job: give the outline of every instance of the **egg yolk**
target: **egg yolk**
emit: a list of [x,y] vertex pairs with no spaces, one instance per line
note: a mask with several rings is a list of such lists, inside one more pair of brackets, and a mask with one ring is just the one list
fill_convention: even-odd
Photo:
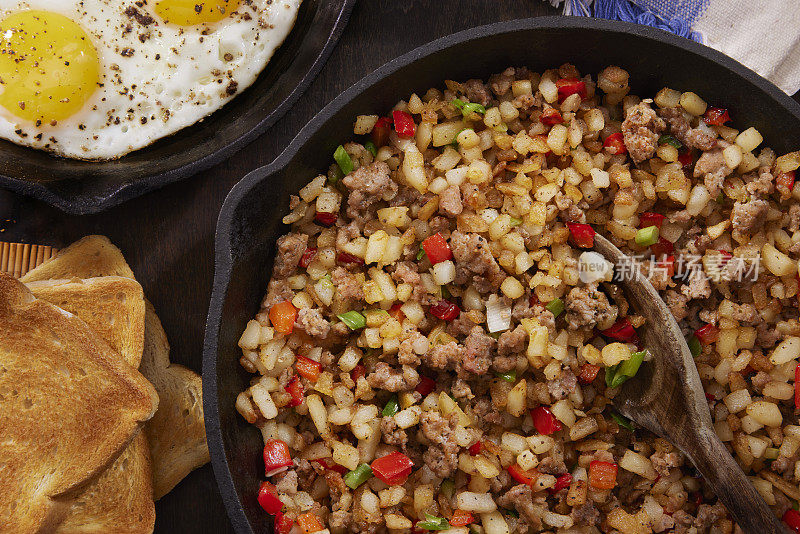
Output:
[[74,21],[60,14],[32,10],[13,14],[0,21],[0,105],[17,117],[31,121],[49,123],[67,118],[78,112],[97,89],[100,78],[100,66],[97,52],[88,35]]
[[155,12],[166,22],[182,26],[191,26],[206,23],[212,23],[220,21],[238,8],[241,0],[161,0],[155,4]]

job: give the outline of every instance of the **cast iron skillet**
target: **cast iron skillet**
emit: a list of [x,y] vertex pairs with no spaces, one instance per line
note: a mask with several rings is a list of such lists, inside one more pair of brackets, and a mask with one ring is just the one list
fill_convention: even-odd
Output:
[[248,174],[229,194],[220,213],[216,234],[216,272],[205,337],[203,370],[205,419],[215,474],[233,526],[238,533],[269,532],[270,520],[255,501],[259,483],[263,478],[262,437],[256,428],[246,423],[233,407],[236,396],[248,386],[250,377],[238,364],[241,353],[236,344],[247,321],[254,315],[266,290],[277,238],[287,230],[280,220],[288,211],[288,197],[329,166],[335,146],[351,138],[354,118],[360,114],[384,114],[401,98],[443,85],[443,79],[463,80],[474,77],[486,77],[509,66],[527,66],[538,71],[568,62],[576,64],[581,72],[594,74],[611,63],[629,70],[633,94],[653,95],[664,86],[696,92],[711,102],[723,104],[730,109],[736,126],[754,125],[778,154],[796,149],[800,133],[800,106],[774,86],[735,61],[711,49],[655,29],[626,23],[567,17],[544,17],[493,24],[465,31],[432,42],[390,62],[344,92],[319,113],[272,164]]
[[224,160],[253,140],[286,113],[319,72],[342,33],[356,0],[303,0],[295,25],[285,41],[252,86],[205,120],[118,160],[109,162],[84,162],[53,157],[43,152],[19,146],[0,139],[0,186],[37,198],[73,214],[95,213],[152,190],[195,174]]

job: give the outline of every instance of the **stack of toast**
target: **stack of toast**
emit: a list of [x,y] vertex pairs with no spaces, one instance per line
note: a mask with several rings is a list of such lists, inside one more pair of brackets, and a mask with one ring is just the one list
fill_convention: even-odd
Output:
[[120,251],[104,237],[89,235],[17,280],[0,273],[0,416],[0,532],[25,533],[152,533],[155,520],[155,501],[170,491],[184,476],[209,460],[203,423],[201,378],[189,369],[169,362],[169,345],[160,322]]

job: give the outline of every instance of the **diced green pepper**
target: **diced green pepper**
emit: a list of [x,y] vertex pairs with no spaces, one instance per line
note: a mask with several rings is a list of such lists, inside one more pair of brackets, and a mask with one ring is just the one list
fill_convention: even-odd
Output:
[[338,318],[348,326],[352,330],[356,330],[362,328],[366,326],[366,318],[360,313],[356,311],[349,311],[338,315]]
[[328,181],[332,184],[334,184],[341,180],[344,176],[342,171],[338,164],[331,164],[328,174]]
[[450,526],[448,522],[445,518],[441,517],[434,516],[430,514],[426,513],[425,515],[426,519],[417,523],[415,526],[420,529],[432,531],[449,530]]
[[693,358],[697,358],[701,354],[702,350],[702,346],[700,341],[696,336],[692,335],[687,341],[691,354]]
[[382,414],[383,416],[388,417],[394,416],[399,410],[399,404],[397,396],[392,396],[383,409]]
[[371,141],[367,141],[364,145],[364,147],[374,156],[372,157],[376,157],[377,155],[378,150],[375,144]]
[[360,465],[355,469],[345,474],[343,478],[347,486],[354,490],[356,489],[373,475],[371,467],[365,463]]
[[651,226],[637,230],[635,237],[635,242],[640,246],[644,247],[648,247],[658,242],[659,238],[659,228],[656,226]]
[[512,371],[504,373],[496,373],[496,376],[501,379],[511,383],[516,382],[517,374],[516,370],[512,370]]
[[549,310],[556,318],[565,310],[565,306],[563,301],[559,298],[554,298],[545,306],[547,310]]
[[514,227],[521,225],[523,221],[522,219],[511,217],[510,220],[510,224],[513,228]]
[[631,421],[621,415],[615,413],[611,413],[611,418],[615,421],[621,426],[633,432],[634,427]]
[[658,140],[659,145],[665,144],[669,144],[677,149],[679,149],[683,146],[679,140],[674,137],[670,135],[662,135]]
[[334,158],[342,172],[345,176],[354,170],[354,165],[350,156],[341,144],[336,149],[334,153]]
[[632,353],[631,358],[625,361],[621,362],[616,374],[621,374],[628,377],[632,377],[636,375],[647,353],[646,349],[645,351],[641,351]]
[[624,382],[628,380],[629,376],[617,372],[613,378],[612,382],[611,383],[611,387],[614,388],[621,386]]
[[451,102],[453,106],[460,110],[463,109],[465,102],[457,98]]
[[605,368],[605,380],[607,387],[613,387],[612,384],[613,384],[617,369],[619,366],[619,364]]
[[446,479],[441,483],[440,489],[443,495],[449,499],[454,495],[454,481],[450,479]]
[[455,107],[461,110],[462,114],[465,118],[474,112],[482,114],[486,114],[486,110],[484,106],[476,103],[465,102],[457,98],[451,102]]
[[420,261],[427,256],[426,255],[423,247],[421,245],[420,248],[417,254],[416,258],[419,262]]
[[442,298],[445,299],[449,299],[451,295],[446,285],[442,285],[444,286],[440,286],[441,290]]

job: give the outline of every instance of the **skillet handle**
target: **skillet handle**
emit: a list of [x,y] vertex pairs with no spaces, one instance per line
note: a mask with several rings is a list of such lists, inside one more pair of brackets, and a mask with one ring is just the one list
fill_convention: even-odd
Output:
[[684,451],[698,469],[731,514],[733,518],[745,534],[789,534],[789,529],[774,514],[714,432],[706,427],[700,427],[694,436],[687,436]]

